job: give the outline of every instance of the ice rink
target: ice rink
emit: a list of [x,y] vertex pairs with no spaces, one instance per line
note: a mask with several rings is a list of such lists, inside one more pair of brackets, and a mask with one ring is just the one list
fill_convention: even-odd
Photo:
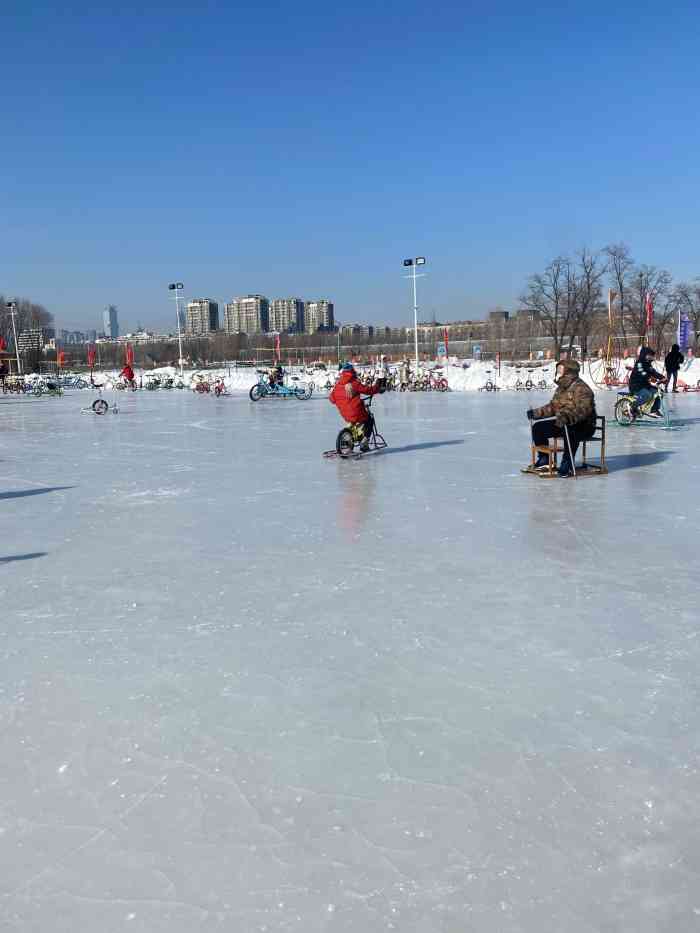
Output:
[[[94,397],[88,391],[59,399],[1,397],[0,694],[0,930],[27,933],[326,933],[680,933],[700,929],[700,705],[700,627],[697,583],[700,398],[675,396],[680,429],[609,427],[609,477],[546,481],[519,474],[530,455],[526,407],[547,401],[549,393],[385,395],[373,407],[390,449],[357,462],[323,460],[342,422],[321,394],[307,402],[200,397],[190,392],[119,394],[120,414],[101,417],[79,412]],[[614,392],[598,396],[599,412],[610,416]]]

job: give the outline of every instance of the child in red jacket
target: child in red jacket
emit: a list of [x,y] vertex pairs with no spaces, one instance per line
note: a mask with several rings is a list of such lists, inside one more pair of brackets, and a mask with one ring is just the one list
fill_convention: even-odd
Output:
[[133,368],[128,362],[124,367],[120,373],[120,376],[122,376],[129,387],[135,387],[135,374]]
[[363,438],[360,445],[360,450],[366,452],[369,448],[369,440],[372,434],[373,422],[372,416],[365,406],[361,396],[372,396],[385,390],[381,380],[375,385],[366,385],[360,382],[352,364],[347,363],[342,367],[340,376],[334,388],[329,395],[329,401],[337,407],[342,418],[352,426],[361,427]]

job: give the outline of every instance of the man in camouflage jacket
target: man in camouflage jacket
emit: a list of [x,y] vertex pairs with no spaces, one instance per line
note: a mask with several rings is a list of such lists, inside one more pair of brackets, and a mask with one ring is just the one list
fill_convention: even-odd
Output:
[[[532,422],[533,445],[545,446],[550,438],[564,436],[566,425],[571,451],[571,458],[575,458],[576,452],[580,441],[590,438],[596,430],[596,413],[594,396],[592,390],[579,376],[579,364],[573,360],[563,360],[557,364],[555,381],[558,387],[550,403],[540,408],[528,410],[527,415]],[[572,463],[565,443],[565,453],[559,468],[559,476],[570,476],[573,471]],[[539,468],[546,466],[548,462],[546,455],[540,454],[534,467]]]

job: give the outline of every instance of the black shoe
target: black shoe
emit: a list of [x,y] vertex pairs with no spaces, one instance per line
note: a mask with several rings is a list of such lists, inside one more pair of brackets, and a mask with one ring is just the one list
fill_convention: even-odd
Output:
[[365,453],[370,451],[370,446],[369,441],[366,440],[361,443],[359,448],[361,452]]
[[562,460],[557,472],[559,477],[564,478],[570,477],[574,475],[573,469],[570,460],[565,456]]
[[533,468],[537,470],[544,468],[549,466],[549,458],[547,454],[539,453],[536,461],[533,465]]

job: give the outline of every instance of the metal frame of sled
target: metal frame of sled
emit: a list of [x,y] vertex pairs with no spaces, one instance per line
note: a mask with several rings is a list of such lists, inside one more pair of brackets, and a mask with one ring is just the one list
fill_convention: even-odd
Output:
[[[593,436],[581,442],[582,459],[580,465],[576,467],[574,458],[570,457],[572,464],[574,478],[593,475],[606,475],[608,471],[605,459],[606,445],[606,417],[598,415],[596,419],[596,426]],[[522,472],[536,475],[541,478],[551,479],[558,477],[558,455],[571,451],[568,429],[565,425],[563,438],[550,438],[548,445],[531,445],[531,465]],[[598,457],[593,462],[589,458],[588,445],[601,445]],[[535,464],[539,454],[547,455],[548,461],[547,466],[541,469],[535,469]]]

